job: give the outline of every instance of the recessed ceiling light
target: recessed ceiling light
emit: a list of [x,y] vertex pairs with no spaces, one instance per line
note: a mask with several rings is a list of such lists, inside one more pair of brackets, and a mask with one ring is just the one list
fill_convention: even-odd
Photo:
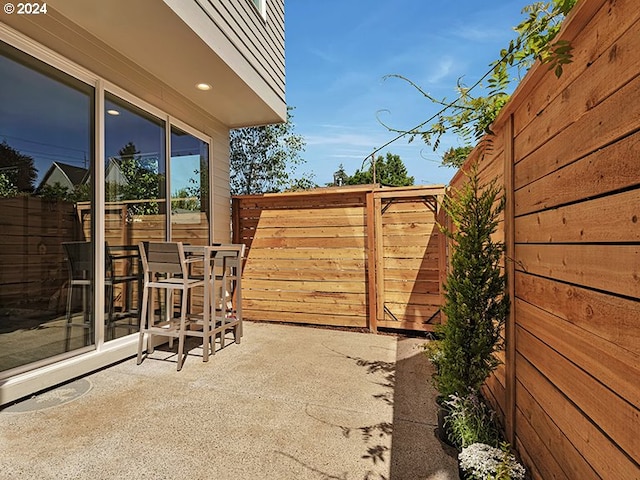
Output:
[[209,84],[205,83],[198,83],[197,85],[196,83],[196,88],[203,91],[207,91],[211,89],[213,87]]
[[120,112],[114,109],[111,109],[107,110],[107,112],[109,115],[116,116],[120,115]]

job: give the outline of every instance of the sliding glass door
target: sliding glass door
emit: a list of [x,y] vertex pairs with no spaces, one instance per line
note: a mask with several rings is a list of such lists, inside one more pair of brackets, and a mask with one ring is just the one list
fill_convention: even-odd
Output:
[[[102,348],[102,343],[139,332],[141,280],[139,242],[173,240],[193,244],[210,243],[210,193],[209,142],[184,125],[172,125],[170,117],[113,87],[99,88],[101,81],[83,70],[61,63],[73,76],[0,41],[0,256],[0,379],[84,352]],[[96,141],[104,136],[104,147],[95,160]],[[98,189],[95,179],[102,179]],[[95,111],[104,112],[100,119]]]
[[20,368],[26,365],[94,345],[94,313],[92,308],[94,285],[92,242],[94,237],[92,180],[93,176],[94,89],[87,84],[48,65],[0,41],[0,230],[0,372]]

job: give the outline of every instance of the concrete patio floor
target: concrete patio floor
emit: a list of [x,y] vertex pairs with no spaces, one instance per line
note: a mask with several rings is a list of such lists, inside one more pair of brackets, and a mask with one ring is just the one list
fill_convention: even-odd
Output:
[[[0,411],[0,479],[198,479],[245,480],[249,479],[430,480],[457,480],[456,452],[440,443],[434,434],[436,417],[435,392],[429,381],[431,367],[418,346],[426,341],[422,339],[273,324],[244,322],[245,332],[241,345],[231,343],[203,364],[199,347],[192,348],[181,372],[176,372],[174,351],[158,349],[138,367],[133,358],[39,395]],[[74,395],[76,387],[86,392]]]

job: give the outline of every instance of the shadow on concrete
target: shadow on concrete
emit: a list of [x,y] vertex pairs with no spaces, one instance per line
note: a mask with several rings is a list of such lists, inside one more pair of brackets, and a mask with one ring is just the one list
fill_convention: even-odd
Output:
[[[393,423],[386,422],[354,428],[331,424],[334,428],[339,428],[345,437],[359,436],[365,448],[361,458],[371,461],[372,469],[364,472],[363,480],[457,480],[457,453],[455,449],[440,442],[437,435],[437,424],[436,391],[431,382],[433,368],[420,347],[425,339],[399,337],[396,362],[372,361],[332,351],[354,362],[368,373],[383,379],[375,382],[384,389],[380,393],[374,394],[373,398],[393,407]],[[328,479],[348,480],[348,473],[336,476],[301,463],[299,459],[291,458],[306,468]],[[379,468],[383,464],[389,464],[389,477],[379,472]],[[327,423],[308,412],[306,413],[322,423]]]
[[433,368],[419,346],[425,342],[425,339],[399,338],[397,346],[397,357],[395,367],[395,384],[393,396],[393,431],[391,453],[390,480],[424,480],[457,479],[457,467],[456,450],[441,443],[438,439],[436,430],[437,424],[436,391],[431,382]]

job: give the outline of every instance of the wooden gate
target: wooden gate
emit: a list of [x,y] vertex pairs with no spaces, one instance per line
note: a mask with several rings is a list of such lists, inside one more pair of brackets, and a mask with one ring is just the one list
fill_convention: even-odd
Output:
[[445,244],[436,222],[439,211],[439,207],[444,190],[440,187],[430,189],[424,188],[420,190],[380,190],[373,193],[375,241],[375,325],[379,327],[410,330],[433,331],[435,325],[441,322],[440,310],[442,290],[442,275],[445,258]]

